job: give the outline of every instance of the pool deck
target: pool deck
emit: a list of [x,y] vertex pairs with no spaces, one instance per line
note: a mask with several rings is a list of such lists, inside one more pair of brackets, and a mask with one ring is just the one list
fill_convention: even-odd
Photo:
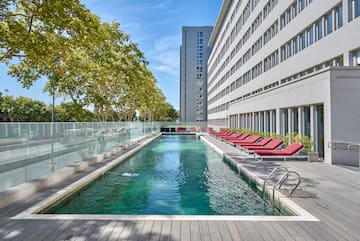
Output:
[[85,220],[59,219],[11,219],[16,215],[97,169],[105,165],[109,160],[96,164],[76,174],[71,178],[57,185],[36,193],[22,201],[0,209],[0,240],[132,240],[182,240],[186,241],[195,240],[221,240],[225,241],[232,240],[249,240],[253,241],[272,240],[280,241],[319,240],[355,241],[360,239],[360,172],[357,168],[352,170],[322,163],[317,163],[302,161],[276,162],[261,162],[245,158],[241,152],[211,137],[205,136],[206,139],[233,159],[242,167],[250,171],[252,175],[263,178],[276,166],[283,165],[301,174],[302,182],[299,188],[290,199],[320,220],[321,221],[250,221],[182,220],[115,220],[103,220],[89,219]]

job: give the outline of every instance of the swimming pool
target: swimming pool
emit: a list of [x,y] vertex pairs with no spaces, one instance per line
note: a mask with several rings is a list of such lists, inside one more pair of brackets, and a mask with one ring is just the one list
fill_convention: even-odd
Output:
[[154,141],[130,158],[111,170],[107,172],[79,191],[49,209],[44,213],[51,214],[128,214],[135,215],[150,214],[175,215],[277,215],[273,207],[263,200],[256,190],[250,187],[244,180],[223,161],[221,156],[206,145],[194,135],[165,135]]

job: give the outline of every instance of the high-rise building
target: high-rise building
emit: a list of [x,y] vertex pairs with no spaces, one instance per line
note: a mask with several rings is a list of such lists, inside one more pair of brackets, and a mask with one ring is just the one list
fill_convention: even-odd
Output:
[[265,1],[255,0],[224,0],[209,43],[213,47],[208,63],[208,122],[216,125],[238,128],[245,128],[257,131],[277,133],[281,134],[294,133],[310,136],[314,143],[313,150],[319,152],[326,162],[359,166],[359,152],[340,151],[327,147],[329,143],[336,141],[355,142],[360,143],[360,109],[357,105],[360,101],[360,0],[269,0]]
[[182,27],[182,45],[180,48],[180,120],[186,122],[198,122],[207,121],[207,62],[210,52],[210,48],[208,44],[212,30],[212,27],[208,26],[202,27]]

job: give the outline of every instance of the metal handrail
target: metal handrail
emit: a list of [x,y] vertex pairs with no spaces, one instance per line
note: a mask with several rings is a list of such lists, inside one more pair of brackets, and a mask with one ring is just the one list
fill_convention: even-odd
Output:
[[357,143],[345,141],[332,141],[328,142],[328,148],[336,150],[336,149],[340,150],[355,151],[359,151],[360,149],[360,143]]
[[289,174],[288,173],[287,171],[286,173],[282,175],[280,179],[275,184],[273,187],[273,191],[272,198],[274,204],[274,202],[275,190],[278,185],[283,182],[284,179],[285,181],[285,177]]
[[360,144],[348,144],[347,149],[349,151],[359,151],[360,149]]
[[294,171],[289,171],[284,181],[280,184],[279,189],[281,188],[281,187],[287,180],[290,175],[291,174],[295,174],[298,178],[298,180],[296,184],[293,189],[292,189],[288,195],[290,197],[300,184],[301,182],[301,178],[299,173]]
[[275,194],[275,190],[277,186],[279,186],[279,190],[283,184],[287,181],[290,175],[290,174],[294,174],[298,177],[298,181],[297,182],[293,188],[288,195],[289,198],[298,187],[300,185],[301,179],[300,174],[294,171],[287,171],[289,172],[285,173],[273,187],[273,196],[272,198],[274,203]]
[[277,166],[279,167],[275,167],[268,175],[264,180],[263,187],[263,191],[262,189],[263,195],[263,199],[265,195],[265,188],[267,180],[279,169],[283,169],[287,172],[286,173],[288,172],[288,168],[281,166]]

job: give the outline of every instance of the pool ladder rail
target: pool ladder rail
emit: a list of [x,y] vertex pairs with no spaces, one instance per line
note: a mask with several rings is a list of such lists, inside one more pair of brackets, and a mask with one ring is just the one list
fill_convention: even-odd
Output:
[[286,183],[290,175],[294,175],[297,177],[297,181],[293,188],[291,190],[288,195],[288,197],[292,197],[291,196],[298,187],[300,185],[301,179],[300,174],[294,171],[289,171],[288,168],[280,166],[279,167],[275,167],[268,175],[265,179],[264,181],[263,188],[263,200],[265,197],[265,191],[266,183],[273,174],[278,170],[282,170],[286,173],[282,174],[276,183],[274,185],[272,189],[272,200],[274,203],[275,193],[275,189],[278,187],[280,191],[282,185]]

